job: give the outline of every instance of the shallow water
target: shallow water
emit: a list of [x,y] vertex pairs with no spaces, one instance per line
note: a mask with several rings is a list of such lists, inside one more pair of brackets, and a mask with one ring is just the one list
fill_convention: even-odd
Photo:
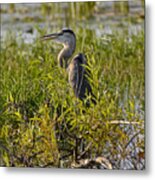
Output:
[[[133,33],[135,34],[144,28],[144,9],[142,5],[140,0],[135,2],[133,1],[129,2],[129,7],[128,12],[114,12],[114,2],[96,2],[93,8],[95,9],[90,13],[82,14],[79,9],[77,15],[71,8],[69,3],[55,3],[52,11],[48,12],[48,5],[50,8],[53,4],[52,3],[44,4],[37,3],[33,4],[16,4],[12,5],[6,4],[1,5],[1,38],[3,39],[7,35],[8,31],[15,33],[17,37],[22,39],[26,43],[32,43],[36,38],[38,33],[35,27],[43,28],[50,32],[61,29],[63,27],[70,27],[83,28],[95,32],[96,36],[101,37],[106,34],[112,34],[113,31],[119,31],[117,32],[128,31],[130,35]],[[46,5],[46,8],[42,7]],[[77,10],[77,5],[75,9]]]

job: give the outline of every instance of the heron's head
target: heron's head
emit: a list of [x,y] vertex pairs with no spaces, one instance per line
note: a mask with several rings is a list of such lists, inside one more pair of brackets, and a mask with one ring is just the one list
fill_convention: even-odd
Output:
[[63,29],[59,32],[57,33],[47,34],[49,35],[45,35],[40,39],[45,40],[53,40],[58,43],[65,45],[63,46],[69,45],[74,43],[75,45],[76,39],[74,32],[70,29]]

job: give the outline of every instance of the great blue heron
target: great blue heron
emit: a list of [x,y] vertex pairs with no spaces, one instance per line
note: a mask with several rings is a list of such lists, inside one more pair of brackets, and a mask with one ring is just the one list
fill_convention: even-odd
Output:
[[[63,48],[58,55],[58,62],[60,66],[66,68],[68,73],[69,78],[69,82],[74,91],[75,96],[80,99],[83,100],[85,99],[87,95],[90,95],[91,97],[92,102],[95,103],[94,96],[92,92],[92,89],[88,80],[87,76],[88,76],[86,68],[85,69],[86,64],[86,60],[85,56],[81,53],[80,53],[74,57],[73,58],[69,64],[69,59],[71,58],[74,53],[76,46],[76,36],[74,32],[70,29],[63,29],[59,32],[46,35],[45,35],[40,39],[45,40],[54,40],[54,41],[63,45]],[[87,106],[89,103],[89,101],[87,101]]]

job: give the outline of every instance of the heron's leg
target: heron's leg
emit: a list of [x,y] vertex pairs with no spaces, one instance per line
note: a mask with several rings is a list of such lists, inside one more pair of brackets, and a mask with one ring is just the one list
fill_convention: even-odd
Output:
[[[75,134],[74,142],[75,146],[73,154],[74,160],[76,163],[78,159],[79,149],[79,144],[80,146],[79,141],[79,136],[78,138],[77,134]],[[78,102],[79,104],[78,99],[76,99],[74,106],[75,107],[76,121],[76,128],[75,132],[78,132],[78,122],[77,115],[79,114],[79,110],[77,106]]]

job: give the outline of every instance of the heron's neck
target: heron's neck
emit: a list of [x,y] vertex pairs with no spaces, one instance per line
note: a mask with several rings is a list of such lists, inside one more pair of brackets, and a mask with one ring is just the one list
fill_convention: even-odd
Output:
[[67,68],[68,66],[68,61],[71,57],[73,54],[75,50],[76,44],[75,46],[75,42],[74,44],[65,44],[64,47],[60,52],[58,56],[58,60],[60,67],[64,67]]

